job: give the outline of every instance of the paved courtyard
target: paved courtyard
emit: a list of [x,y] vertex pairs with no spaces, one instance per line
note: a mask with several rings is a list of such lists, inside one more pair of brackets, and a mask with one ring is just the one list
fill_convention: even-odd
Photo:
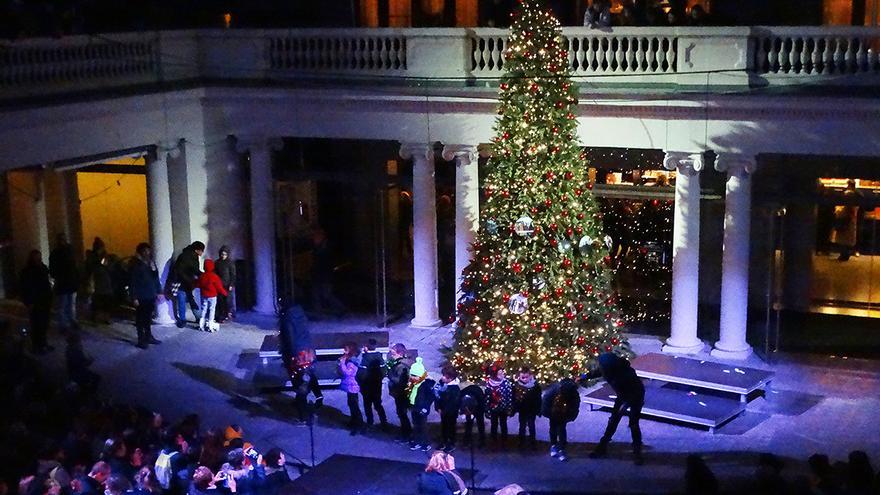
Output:
[[[750,402],[747,412],[712,434],[704,430],[648,420],[643,421],[647,463],[642,467],[633,467],[629,455],[629,432],[624,422],[616,435],[609,459],[591,460],[586,456],[602,433],[609,413],[591,411],[584,403],[577,422],[569,428],[571,459],[563,464],[547,455],[547,423],[539,418],[539,451],[531,452],[485,450],[476,452],[477,486],[493,489],[514,481],[533,491],[568,493],[651,493],[681,490],[686,454],[701,453],[727,489],[749,482],[759,452],[773,452],[786,460],[786,472],[790,478],[804,471],[806,457],[815,452],[826,452],[834,460],[843,460],[851,449],[864,449],[876,463],[880,460],[880,425],[876,415],[880,407],[880,362],[835,356],[781,355],[773,367],[753,357],[746,366],[773,369],[778,375],[768,396]],[[246,437],[263,451],[275,445],[296,458],[310,462],[309,429],[292,423],[295,409],[289,394],[263,395],[253,386],[253,377],[261,362],[256,354],[264,336],[275,327],[273,320],[246,316],[240,322],[223,325],[218,334],[201,333],[191,328],[157,327],[153,331],[164,343],[143,352],[133,346],[134,327],[121,321],[107,327],[84,327],[86,350],[97,358],[94,369],[104,377],[101,393],[116,400],[138,403],[163,412],[173,419],[194,411],[200,415],[204,426],[238,423],[245,427]],[[392,434],[373,432],[351,438],[343,426],[347,419],[344,393],[329,389],[315,428],[315,454],[317,463],[335,453],[423,463],[428,454],[410,451],[392,441]],[[437,370],[441,359],[438,349],[450,339],[448,330],[423,331],[400,325],[390,328],[391,340],[419,350],[430,370]],[[659,338],[633,335],[630,339],[637,354],[660,350]],[[56,351],[46,358],[47,365],[60,370],[63,365],[63,344],[52,331]],[[468,453],[456,452],[459,465],[469,466]],[[330,323],[346,326],[364,323],[351,320]],[[432,416],[432,431],[437,431],[439,418]],[[414,483],[416,472],[411,480],[400,480],[400,484]],[[385,401],[386,410],[393,411],[393,403]]]

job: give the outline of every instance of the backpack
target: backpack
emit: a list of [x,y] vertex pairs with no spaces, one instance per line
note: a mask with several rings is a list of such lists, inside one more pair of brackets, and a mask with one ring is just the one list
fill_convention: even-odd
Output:
[[174,476],[172,464],[172,458],[179,453],[175,452],[167,453],[163,450],[156,459],[155,466],[155,473],[157,481],[163,489],[168,490],[171,488],[172,481]]

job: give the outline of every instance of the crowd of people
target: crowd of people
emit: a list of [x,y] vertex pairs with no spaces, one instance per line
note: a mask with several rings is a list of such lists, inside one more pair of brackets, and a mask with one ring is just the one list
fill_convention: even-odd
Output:
[[[433,448],[427,430],[428,417],[436,411],[440,420],[440,436],[436,441],[437,449],[450,454],[456,448],[458,419],[464,418],[463,444],[481,448],[486,446],[486,419],[490,424],[489,437],[496,448],[505,449],[509,438],[508,421],[515,415],[518,419],[518,448],[537,449],[536,418],[548,418],[551,444],[549,455],[561,461],[567,460],[567,425],[577,418],[580,406],[578,384],[568,377],[541,389],[530,367],[521,367],[514,378],[509,380],[500,362],[489,366],[483,383],[463,383],[456,368],[448,362],[441,367],[438,380],[431,379],[421,357],[412,358],[405,345],[400,342],[390,347],[387,361],[376,348],[376,341],[371,339],[364,345],[347,343],[337,365],[341,391],[346,392],[349,415],[348,429],[351,435],[357,435],[376,425],[383,431],[389,431],[388,417],[382,405],[382,383],[387,376],[387,393],[394,400],[400,431],[397,441],[412,450],[430,452]],[[644,463],[639,422],[644,399],[644,387],[627,360],[612,353],[601,354],[596,368],[581,376],[582,381],[589,382],[601,376],[615,389],[617,397],[605,432],[590,457],[597,458],[607,456],[607,447],[624,414],[628,414],[633,443],[633,460],[638,466]],[[310,421],[315,407],[320,407],[324,399],[315,372],[315,351],[309,348],[302,348],[289,356],[287,366],[295,393],[301,421]]]
[[59,234],[46,266],[39,250],[32,250],[19,278],[19,299],[27,306],[30,322],[29,331],[33,353],[42,354],[55,350],[48,342],[47,335],[53,303],[57,306],[57,327],[63,335],[70,336],[79,330],[77,295],[87,295],[91,323],[108,325],[111,316],[124,306],[133,306],[138,348],[162,343],[152,335],[151,326],[159,299],[173,298],[177,327],[185,328],[188,304],[199,327],[202,331],[217,332],[219,324],[234,316],[233,293],[236,281],[236,269],[227,246],[220,247],[217,260],[201,259],[205,249],[204,243],[197,241],[186,247],[175,260],[165,286],[160,281],[159,271],[150,244],[139,243],[133,258],[123,261],[108,253],[104,242],[96,237],[90,250],[85,253],[84,271],[80,269],[73,247],[63,234]]
[[583,25],[592,28],[599,28],[615,26],[704,26],[713,22],[705,10],[700,4],[695,4],[688,8],[686,0],[627,0],[623,2],[619,12],[612,13],[611,9],[612,5],[610,0],[593,0],[584,12]]
[[169,422],[162,414],[139,407],[103,401],[89,388],[78,386],[76,376],[68,376],[69,380],[58,380],[35,358],[24,352],[24,339],[8,333],[8,326],[1,323],[4,338],[0,342],[0,401],[0,442],[7,446],[0,454],[0,495],[206,495],[211,494],[276,495],[289,480],[284,453],[275,447],[262,452],[248,442],[244,430],[236,425],[203,429],[197,415],[190,415],[177,422]]

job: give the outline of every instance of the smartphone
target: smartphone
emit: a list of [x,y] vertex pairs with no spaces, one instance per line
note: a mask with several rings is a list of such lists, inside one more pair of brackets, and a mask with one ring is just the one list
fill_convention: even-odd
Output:
[[256,460],[258,458],[259,454],[253,447],[250,447],[244,451],[244,455],[248,457],[249,458]]

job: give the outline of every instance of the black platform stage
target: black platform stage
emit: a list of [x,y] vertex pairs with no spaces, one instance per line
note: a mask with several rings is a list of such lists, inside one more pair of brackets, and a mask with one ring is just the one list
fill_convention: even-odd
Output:
[[[371,339],[377,340],[377,351],[386,354],[389,350],[389,335],[387,330],[359,327],[351,325],[322,323],[310,323],[310,335],[317,359],[315,370],[321,386],[337,386],[340,382],[337,372],[337,360],[343,353],[343,348],[346,343],[352,342],[360,346],[364,345]],[[281,372],[280,336],[275,334],[265,336],[259,351],[259,356],[265,369],[255,376],[258,386],[265,391],[282,390],[290,386],[287,376]]]
[[[655,381],[647,386],[643,415],[707,427],[712,432],[744,411],[749,397],[754,392],[767,389],[775,373],[763,370],[657,353],[651,353],[640,356],[631,362],[638,376]],[[616,397],[613,390],[606,384],[588,393],[583,401],[594,407],[611,407]]]
[[[366,494],[383,495],[408,495],[417,493],[417,476],[424,471],[425,464],[364,457],[335,454],[281,490],[281,495],[311,495],[322,494],[345,495],[362,495]],[[461,469],[466,463],[466,455],[456,455],[457,472],[469,485],[471,474],[469,470]]]

